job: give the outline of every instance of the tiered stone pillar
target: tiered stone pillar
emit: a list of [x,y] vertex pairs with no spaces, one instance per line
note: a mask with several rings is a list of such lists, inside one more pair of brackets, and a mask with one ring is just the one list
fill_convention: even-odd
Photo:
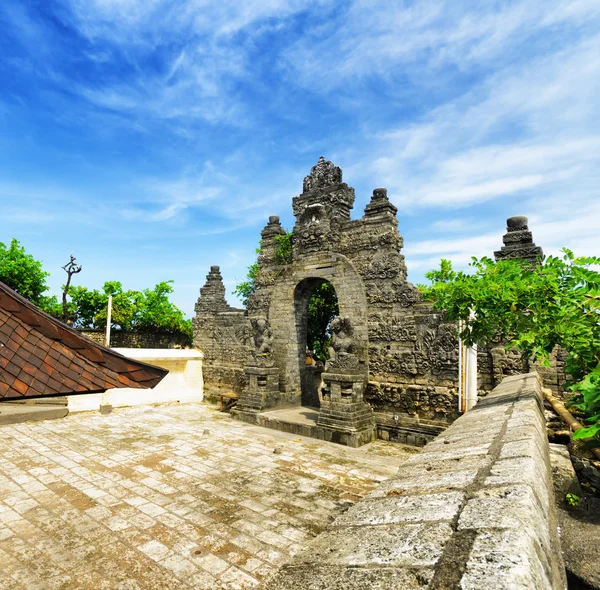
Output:
[[320,409],[317,426],[331,432],[331,441],[353,447],[358,447],[375,439],[375,423],[372,409],[363,399],[367,378],[367,374],[356,356],[352,325],[349,319],[344,317],[337,317],[331,322],[332,338],[332,345],[329,351],[330,358],[322,375],[322,384],[320,392]]
[[543,255],[542,248],[537,246],[533,241],[532,234],[528,227],[528,218],[524,216],[515,216],[507,219],[507,232],[503,237],[504,246],[498,251],[494,252],[496,261],[506,259],[523,259],[529,261],[533,267]]
[[239,419],[251,423],[257,423],[257,414],[262,411],[276,406],[279,401],[279,369],[275,367],[272,357],[272,345],[273,339],[271,330],[268,320],[264,317],[258,316],[250,320],[252,331],[251,343],[253,360],[245,368],[247,385],[243,390],[237,405],[232,414]]
[[364,401],[363,397],[367,378],[363,375],[344,373],[324,372],[322,376],[323,382],[320,394],[320,400],[321,406],[317,426],[327,429],[332,433],[331,441],[353,447],[357,447],[372,441],[375,437],[375,425],[372,407]]
[[279,400],[279,370],[275,367],[268,367],[248,366],[244,369],[248,385],[243,391],[236,407],[231,410],[231,414],[238,419],[246,422],[253,423],[257,423],[257,413],[276,406]]

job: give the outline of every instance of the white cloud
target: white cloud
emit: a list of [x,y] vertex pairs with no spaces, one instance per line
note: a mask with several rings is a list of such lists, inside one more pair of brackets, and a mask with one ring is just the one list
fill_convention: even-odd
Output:
[[[99,50],[87,52],[98,62],[110,61],[110,52],[114,53],[113,59],[130,66],[131,72],[119,83],[109,77],[104,84],[88,84],[80,81],[73,89],[96,106],[124,112],[132,116],[150,116],[156,119],[197,119],[213,122],[225,122],[238,126],[245,126],[252,114],[240,98],[237,83],[252,80],[254,65],[248,57],[255,39],[275,28],[287,18],[318,4],[307,0],[263,0],[254,2],[190,0],[182,4],[163,0],[69,0],[71,24]],[[163,64],[148,67],[148,59],[153,56]]]
[[412,81],[435,81],[442,67],[452,66],[462,70],[495,62],[522,50],[521,45],[537,33],[551,34],[566,24],[580,27],[588,25],[600,16],[600,5],[594,0],[572,2],[568,0],[524,0],[503,3],[493,2],[465,5],[449,0],[436,0],[394,3],[365,0],[351,3],[325,25],[317,23],[286,52],[286,59],[293,71],[308,86],[315,90],[314,80],[319,79],[319,87],[329,89],[336,88],[358,76],[371,77],[375,74],[385,78],[397,75],[410,77]]

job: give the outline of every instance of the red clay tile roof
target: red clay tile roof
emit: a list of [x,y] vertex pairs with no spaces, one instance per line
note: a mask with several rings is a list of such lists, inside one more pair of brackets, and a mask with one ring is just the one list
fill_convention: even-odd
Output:
[[98,344],[42,311],[0,281],[0,399],[19,399],[71,394],[95,393],[114,388],[147,388],[155,386],[167,374],[167,370],[125,357],[116,352]]

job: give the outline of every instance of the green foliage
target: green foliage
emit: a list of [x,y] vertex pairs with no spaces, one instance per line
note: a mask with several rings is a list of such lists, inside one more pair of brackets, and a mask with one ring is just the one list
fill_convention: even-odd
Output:
[[[248,267],[248,271],[246,276],[246,280],[238,284],[234,289],[232,293],[238,297],[242,302],[244,306],[247,306],[250,295],[256,291],[256,282],[259,271],[259,265],[258,260]],[[258,246],[254,252],[259,256],[262,250],[262,243],[260,241]]]
[[259,270],[259,265],[257,261],[248,267],[248,272],[246,278],[246,280],[238,284],[233,290],[233,294],[240,298],[244,306],[247,306],[250,295],[256,291],[256,281]]
[[275,240],[277,247],[275,256],[278,263],[281,264],[290,264],[292,261],[292,232],[287,232],[286,234],[276,235]]
[[[548,256],[536,268],[521,260],[503,260],[495,262],[488,258],[472,259],[473,273],[455,272],[448,261],[442,261],[441,268],[426,275],[433,284],[419,287],[426,298],[432,300],[437,309],[444,310],[449,320],[465,320],[465,327],[461,335],[468,345],[478,342],[485,343],[503,340],[522,352],[523,356],[537,358],[547,365],[549,355],[557,345],[569,351],[565,369],[572,376],[573,405],[582,415],[588,426],[574,433],[574,438],[594,437],[600,441],[600,274],[593,267],[600,265],[600,257],[575,257],[570,250],[564,249],[562,257]],[[470,319],[470,310],[475,311],[475,319]]]
[[[447,283],[452,281],[456,278],[457,274],[452,268],[452,264],[450,260],[445,259],[441,259],[440,264],[440,269],[434,269],[425,273],[425,277],[435,284],[438,283]],[[425,289],[428,287],[419,286],[420,288]]]
[[77,328],[105,329],[107,321],[108,296],[112,296],[111,326],[130,331],[154,331],[174,335],[181,334],[186,336],[190,345],[192,341],[192,329],[191,320],[186,320],[183,314],[169,299],[169,295],[173,292],[172,281],[164,281],[157,284],[154,288],[141,291],[128,290],[124,291],[121,283],[117,281],[110,281],[105,283],[101,291],[79,286],[70,286],[68,293],[71,299],[69,303],[69,314]]
[[[256,291],[256,283],[259,271],[259,265],[258,260],[248,267],[248,271],[245,280],[241,282],[234,288],[233,292],[242,302],[244,306],[247,306],[250,295]],[[279,264],[289,264],[292,260],[292,232],[276,236],[275,239],[277,247],[275,254],[276,259]],[[262,251],[262,244],[260,242],[259,246],[256,250],[256,254],[260,255]]]
[[26,253],[24,248],[14,237],[8,247],[0,241],[0,280],[35,304],[46,303],[51,304],[51,298],[45,298],[42,294],[49,289],[46,280],[50,273],[43,271],[41,262],[35,259],[31,255]]
[[566,503],[570,506],[574,507],[578,507],[581,501],[581,499],[577,494],[569,493],[565,496]]
[[307,336],[307,347],[314,352],[317,358],[324,363],[329,359],[329,348],[331,341],[331,336],[330,325],[333,318],[339,314],[337,295],[331,283],[324,282],[312,292],[308,305]]
[[[68,316],[76,328],[106,328],[108,295],[113,295],[112,319],[111,325],[125,330],[140,331],[157,331],[169,334],[183,334],[192,343],[192,324],[174,304],[169,301],[169,295],[173,292],[172,281],[160,282],[154,288],[141,291],[124,291],[120,282],[110,281],[105,283],[101,291],[93,290],[80,286],[69,286],[68,293],[70,300],[67,305]],[[13,239],[9,247],[0,242],[0,281],[5,283],[49,314],[60,319],[63,315],[62,302],[55,296],[42,295],[49,288],[45,281],[50,274],[44,271],[40,262],[27,253],[17,240]]]

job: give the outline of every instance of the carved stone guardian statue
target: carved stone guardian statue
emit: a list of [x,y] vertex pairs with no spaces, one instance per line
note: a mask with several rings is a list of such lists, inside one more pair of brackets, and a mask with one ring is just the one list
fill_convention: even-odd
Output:
[[252,352],[253,358],[255,362],[255,366],[262,367],[273,367],[273,361],[272,354],[273,336],[268,319],[264,317],[251,318],[252,333],[253,331],[252,340],[253,348]]
[[329,349],[329,353],[330,357],[326,364],[326,371],[340,371],[356,369],[358,366],[358,359],[355,353],[355,349],[352,325],[348,318],[338,316],[331,322],[332,340]]

